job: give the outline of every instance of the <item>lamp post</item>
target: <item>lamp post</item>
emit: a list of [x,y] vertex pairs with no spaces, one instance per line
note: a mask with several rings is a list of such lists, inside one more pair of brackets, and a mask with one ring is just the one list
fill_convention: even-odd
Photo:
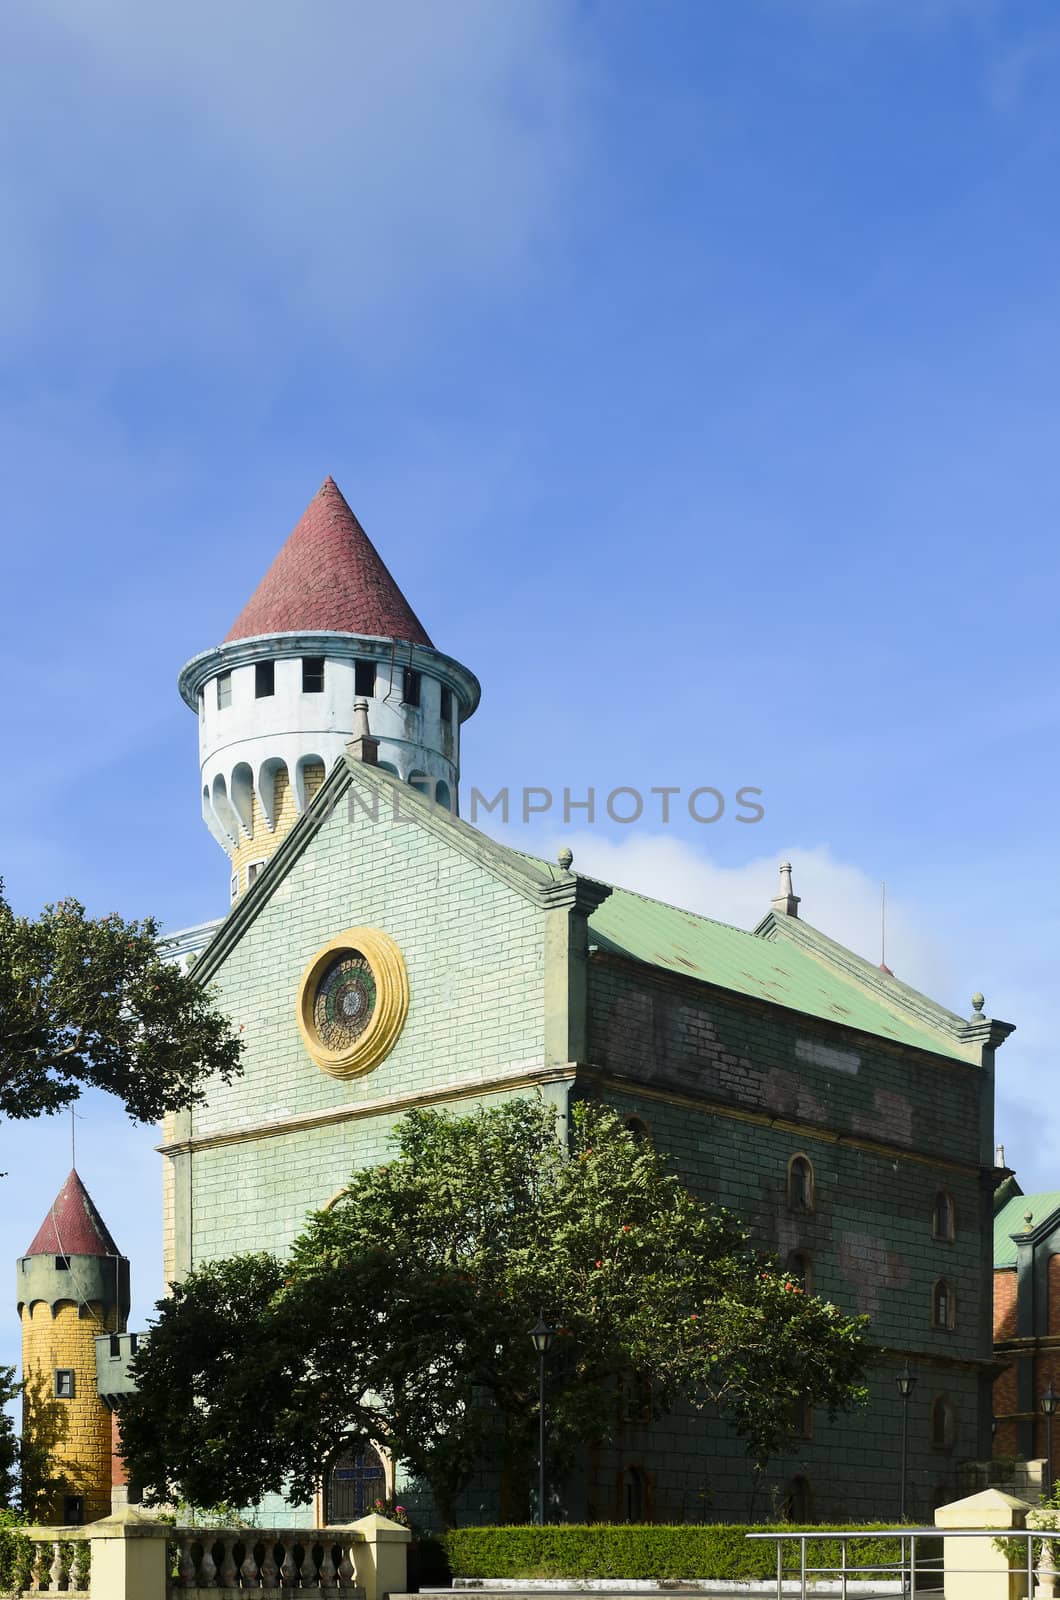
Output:
[[902,1400],[902,1416],[900,1472],[899,1522],[905,1521],[906,1516],[907,1451],[908,1441],[908,1422],[909,1402],[917,1384],[917,1377],[906,1360],[902,1369],[897,1375],[896,1380],[897,1387]]
[[1053,1419],[1060,1404],[1060,1395],[1054,1391],[1052,1374],[1050,1374],[1049,1386],[1040,1397],[1039,1403],[1040,1409],[1046,1420],[1047,1464],[1047,1485],[1045,1498],[1051,1498],[1054,1488],[1053,1455]]
[[545,1360],[551,1346],[556,1330],[544,1321],[540,1314],[537,1323],[530,1331],[530,1337],[539,1356],[539,1442],[537,1523],[543,1526],[545,1502]]

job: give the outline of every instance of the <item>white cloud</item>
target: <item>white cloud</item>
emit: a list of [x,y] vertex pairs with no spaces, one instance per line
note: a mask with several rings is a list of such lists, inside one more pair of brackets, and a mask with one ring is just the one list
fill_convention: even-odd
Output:
[[[801,897],[800,914],[804,920],[868,960],[880,961],[881,884],[857,867],[838,860],[827,847],[792,844],[791,849],[734,866],[719,864],[682,838],[638,833],[618,842],[600,833],[586,830],[578,834],[569,831],[546,843],[536,838],[531,848],[551,859],[564,842],[574,851],[576,870],[745,929],[752,929],[770,909],[770,900],[778,891],[780,861],[792,862],[794,891]],[[956,985],[946,949],[946,929],[933,934],[924,928],[916,907],[890,896],[887,905],[886,962],[901,979],[947,1005]]]

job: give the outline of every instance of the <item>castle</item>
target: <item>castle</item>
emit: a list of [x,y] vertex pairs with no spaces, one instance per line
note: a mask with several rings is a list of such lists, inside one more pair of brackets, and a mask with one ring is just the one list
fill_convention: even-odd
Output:
[[[436,647],[331,478],[326,480],[222,643],[193,657],[180,674],[180,693],[198,719],[202,815],[229,858],[229,913],[166,941],[172,959],[192,962],[244,1033],[246,1073],[193,1110],[169,1117],[163,1129],[166,1275],[173,1280],[212,1258],[265,1248],[285,1252],[311,1210],[336,1197],[352,1169],[383,1160],[393,1123],[412,1105],[463,1108],[539,1093],[565,1118],[575,1098],[607,1103],[670,1158],[693,1192],[732,1208],[801,1281],[849,1309],[869,1312],[880,1351],[868,1413],[831,1424],[806,1412],[797,1449],[773,1467],[772,1500],[795,1518],[878,1515],[897,1503],[902,1406],[895,1377],[910,1362],[920,1377],[908,1415],[909,1509],[922,1517],[957,1493],[957,1461],[990,1454],[993,1056],[1012,1028],[985,1015],[978,995],[970,1018],[959,1017],[815,930],[800,915],[789,868],[757,928],[746,932],[582,875],[567,851],[551,864],[499,844],[460,819],[460,730],[480,699],[474,674]],[[749,1470],[740,1444],[722,1424],[687,1412],[648,1427],[638,1416],[620,1417],[614,1444],[587,1456],[569,1489],[565,1514],[588,1519],[738,1519],[747,1513]],[[365,1484],[400,1481],[401,1464],[351,1453],[339,1438],[315,1508],[262,1507],[265,1517],[345,1519]],[[469,1496],[468,1517],[492,1515],[491,1485],[484,1479]]]

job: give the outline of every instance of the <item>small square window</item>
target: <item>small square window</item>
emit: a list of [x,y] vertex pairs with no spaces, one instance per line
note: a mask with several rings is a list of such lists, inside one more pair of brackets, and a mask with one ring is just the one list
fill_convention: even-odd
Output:
[[247,870],[247,876],[248,888],[253,884],[264,869],[266,864],[264,860],[249,863]]
[[56,1255],[54,1262],[55,1270],[60,1271],[69,1271],[69,1258],[63,1255]]
[[275,663],[271,661],[256,662],[255,671],[255,698],[261,698],[273,696],[275,691]]
[[232,689],[231,672],[226,672],[219,675],[216,681],[217,689],[217,705],[219,710],[230,707],[232,698]]
[[75,1374],[73,1369],[55,1369],[55,1398],[75,1398]]
[[84,1497],[79,1495],[65,1495],[63,1501],[63,1525],[68,1527],[84,1525]]
[[355,664],[355,694],[359,697],[373,697],[375,693],[376,675],[376,662],[357,660]]
[[324,689],[325,661],[324,657],[302,657],[302,693],[322,693]]
[[451,690],[442,685],[440,696],[440,710],[441,720],[446,723],[451,723],[453,719],[453,703]]
[[412,669],[405,669],[404,676],[403,702],[411,707],[419,707],[421,703],[421,678],[419,672]]

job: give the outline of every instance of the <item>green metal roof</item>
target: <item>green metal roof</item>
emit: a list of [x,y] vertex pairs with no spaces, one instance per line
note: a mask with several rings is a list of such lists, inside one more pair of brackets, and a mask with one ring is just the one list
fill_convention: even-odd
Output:
[[590,940],[605,949],[740,993],[875,1035],[960,1060],[967,1060],[952,1041],[918,1024],[896,1004],[894,1011],[846,974],[785,941],[765,938],[617,887],[589,918]]
[[1011,1235],[1025,1231],[1026,1226],[1025,1217],[1027,1212],[1032,1213],[1032,1228],[1042,1224],[1054,1212],[1060,1210],[1060,1191],[1049,1191],[1041,1193],[1017,1195],[1008,1200],[997,1213],[994,1220],[994,1268],[1014,1268],[1017,1262],[1017,1247]]

